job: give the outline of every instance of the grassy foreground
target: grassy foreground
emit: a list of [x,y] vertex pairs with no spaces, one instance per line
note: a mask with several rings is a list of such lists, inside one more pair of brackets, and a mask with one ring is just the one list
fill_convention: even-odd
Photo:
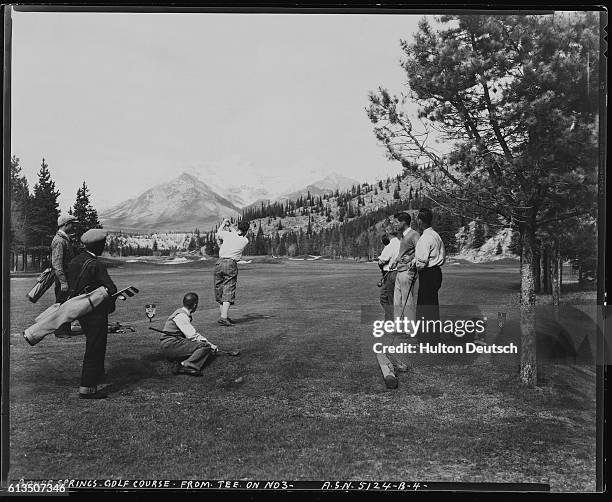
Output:
[[[229,313],[238,324],[234,329],[217,326],[218,310],[212,299],[212,265],[204,262],[182,266],[131,264],[109,270],[118,286],[136,285],[142,293],[118,306],[110,320],[133,324],[138,333],[110,334],[107,355],[107,376],[114,391],[106,401],[83,401],[76,397],[85,337],[60,340],[50,336],[35,347],[28,346],[19,333],[53,300],[51,291],[35,306],[23,298],[33,279],[29,277],[11,280],[11,479],[112,478],[159,479],[339,479],[549,483],[554,491],[595,490],[595,378],[568,366],[549,365],[543,386],[529,391],[518,386],[515,363],[493,364],[484,358],[471,363],[416,367],[400,376],[400,388],[386,391],[374,355],[367,350],[372,340],[371,327],[360,323],[361,305],[378,303],[378,267],[368,263],[298,262],[249,264],[240,268],[237,308]],[[157,303],[158,316],[151,325],[159,327],[189,289],[202,297],[193,323],[220,347],[241,348],[241,358],[217,357],[205,370],[204,378],[172,375],[159,350],[157,337],[144,315],[144,303]],[[515,304],[519,277],[515,265],[463,265],[445,267],[440,303]]]

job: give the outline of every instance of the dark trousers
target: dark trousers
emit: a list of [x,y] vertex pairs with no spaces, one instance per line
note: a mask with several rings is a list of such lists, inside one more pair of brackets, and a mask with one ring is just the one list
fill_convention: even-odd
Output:
[[86,347],[83,362],[81,381],[81,387],[92,387],[96,385],[104,375],[105,370],[104,365],[107,344],[108,322],[108,312],[106,308],[101,309],[96,309],[86,316],[80,318],[80,323],[86,336]]
[[190,340],[183,337],[176,336],[174,337],[164,337],[161,342],[162,353],[169,359],[177,361],[182,361],[184,366],[192,368],[200,372],[212,352],[209,344],[202,341]]
[[394,319],[394,297],[395,283],[397,271],[387,272],[383,284],[380,290],[380,303],[383,308],[385,316],[385,321],[392,320]]
[[[55,288],[54,292],[55,292],[56,303],[64,303],[68,299],[69,291],[62,292],[60,282],[56,277],[55,280]],[[57,334],[70,334],[71,330],[71,323],[68,322],[61,325],[55,332]]]
[[[442,275],[440,266],[426,268],[418,272],[419,280],[419,286],[417,298],[417,320],[422,317],[426,320],[440,320],[438,293],[442,283]],[[436,332],[432,333],[430,329],[428,333],[428,338],[435,337],[439,337],[439,333]]]

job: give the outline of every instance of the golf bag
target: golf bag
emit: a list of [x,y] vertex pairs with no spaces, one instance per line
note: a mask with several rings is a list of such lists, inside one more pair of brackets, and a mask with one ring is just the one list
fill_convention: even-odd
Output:
[[54,284],[55,276],[53,269],[49,267],[42,272],[38,278],[36,283],[32,289],[26,294],[26,296],[30,302],[35,303],[39,300],[48,289]]
[[35,324],[25,330],[23,336],[30,345],[35,345],[48,335],[53,332],[66,322],[71,322],[89,313],[96,307],[110,297],[105,287],[100,287],[91,292],[76,296],[61,304],[57,303],[52,305],[38,316],[35,318]]

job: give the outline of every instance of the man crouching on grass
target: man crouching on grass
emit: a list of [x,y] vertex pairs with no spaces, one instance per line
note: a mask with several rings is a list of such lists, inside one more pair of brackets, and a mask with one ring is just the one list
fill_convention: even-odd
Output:
[[169,316],[164,326],[164,334],[160,339],[162,351],[167,358],[178,361],[173,372],[177,374],[184,374],[194,376],[201,376],[203,367],[209,356],[217,351],[217,346],[211,343],[203,336],[197,332],[191,323],[193,313],[198,307],[198,295],[194,293],[187,293],[183,299],[183,307],[176,310]]
[[219,228],[216,235],[217,241],[219,245],[219,260],[215,263],[214,280],[215,299],[220,305],[220,318],[217,322],[223,326],[233,326],[234,324],[228,316],[230,305],[234,305],[238,271],[237,262],[241,259],[243,250],[248,243],[248,239],[245,236],[250,227],[249,223],[243,220],[238,223],[236,230],[231,227],[229,219],[224,219]]

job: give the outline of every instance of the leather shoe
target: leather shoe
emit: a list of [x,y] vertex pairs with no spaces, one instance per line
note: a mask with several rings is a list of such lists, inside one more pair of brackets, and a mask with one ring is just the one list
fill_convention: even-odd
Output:
[[195,377],[203,376],[201,372],[193,368],[186,367],[181,364],[179,369],[178,370],[178,374],[182,374],[192,376],[197,376]]
[[84,399],[105,399],[108,397],[107,394],[99,392],[95,392],[97,393],[89,394],[83,394],[79,393],[79,398]]
[[221,318],[218,320],[218,324],[219,324],[222,326],[230,327],[235,325],[228,319],[226,318]]
[[101,390],[97,388],[97,385],[92,387],[81,387],[79,390],[79,398],[84,399],[105,399],[108,395],[108,393]]

